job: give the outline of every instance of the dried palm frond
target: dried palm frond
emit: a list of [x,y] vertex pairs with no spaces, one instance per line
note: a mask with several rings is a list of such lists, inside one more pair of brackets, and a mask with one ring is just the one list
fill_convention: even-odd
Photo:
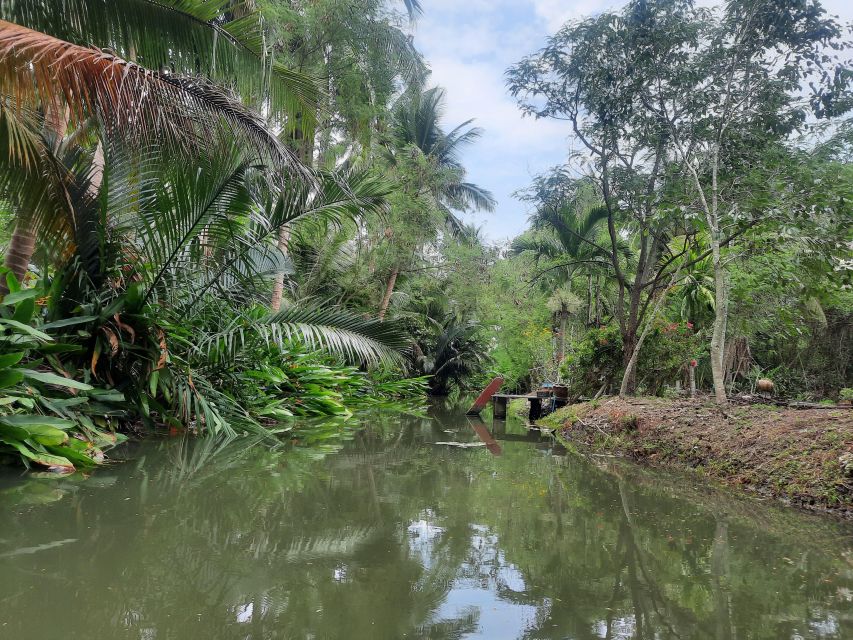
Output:
[[47,111],[67,111],[70,124],[80,124],[92,115],[102,118],[110,134],[123,134],[142,141],[174,141],[186,148],[196,150],[209,142],[211,136],[220,130],[235,137],[238,142],[249,146],[256,154],[290,170],[305,174],[299,161],[266,127],[259,115],[245,107],[236,97],[206,80],[185,78],[150,70],[99,49],[82,47],[12,23],[0,21],[0,93],[14,97],[13,108],[19,110],[41,106]]
[[93,44],[152,69],[167,69],[180,75],[199,75],[233,90],[248,104],[268,110],[272,119],[281,126],[288,126],[299,114],[300,126],[304,131],[313,128],[321,94],[317,81],[276,63],[269,51],[268,28],[255,3],[238,0],[86,0],[0,0],[0,18],[22,25],[72,43],[85,46]]

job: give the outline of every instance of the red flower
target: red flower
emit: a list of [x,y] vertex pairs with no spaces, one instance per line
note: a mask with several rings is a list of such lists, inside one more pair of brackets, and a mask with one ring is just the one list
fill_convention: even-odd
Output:
[[692,367],[696,367],[698,363],[697,364],[697,360],[693,359],[690,362],[690,366]]

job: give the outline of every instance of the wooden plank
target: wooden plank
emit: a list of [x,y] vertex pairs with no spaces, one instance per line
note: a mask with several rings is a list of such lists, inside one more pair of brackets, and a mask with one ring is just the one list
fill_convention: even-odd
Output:
[[494,378],[478,397],[466,413],[466,415],[478,415],[485,407],[494,394],[500,389],[504,381],[502,377],[499,376]]

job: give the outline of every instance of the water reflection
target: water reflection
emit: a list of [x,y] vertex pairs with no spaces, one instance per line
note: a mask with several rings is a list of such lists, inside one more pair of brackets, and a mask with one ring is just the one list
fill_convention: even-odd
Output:
[[[853,546],[849,527],[704,490],[688,478],[663,476],[604,461],[601,467],[570,457],[554,455],[554,444],[511,424],[497,430],[448,410],[434,416],[374,416],[339,452],[326,456],[306,447],[281,455],[239,440],[223,447],[176,441],[143,444],[128,453],[129,460],[88,478],[5,480],[0,485],[0,638],[446,638],[853,638]],[[485,442],[485,447],[462,449],[437,445],[438,441]]]

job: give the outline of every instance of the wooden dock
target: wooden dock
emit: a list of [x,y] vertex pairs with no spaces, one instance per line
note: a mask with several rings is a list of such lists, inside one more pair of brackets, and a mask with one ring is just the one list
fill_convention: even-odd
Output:
[[515,399],[526,399],[529,404],[529,419],[534,422],[544,414],[567,404],[567,389],[564,385],[557,388],[564,390],[562,394],[555,394],[553,386],[546,386],[528,394],[501,394],[497,393],[504,381],[503,377],[498,376],[482,391],[465,415],[472,416],[478,416],[491,399],[493,410],[493,418],[502,420],[506,418],[509,401]]
[[542,398],[536,392],[520,395],[516,394],[496,394],[492,396],[493,410],[493,417],[496,419],[505,419],[507,415],[507,408],[510,400],[517,399],[525,399],[530,403],[529,416],[532,421],[542,416],[542,403],[544,399],[550,401],[551,397]]

